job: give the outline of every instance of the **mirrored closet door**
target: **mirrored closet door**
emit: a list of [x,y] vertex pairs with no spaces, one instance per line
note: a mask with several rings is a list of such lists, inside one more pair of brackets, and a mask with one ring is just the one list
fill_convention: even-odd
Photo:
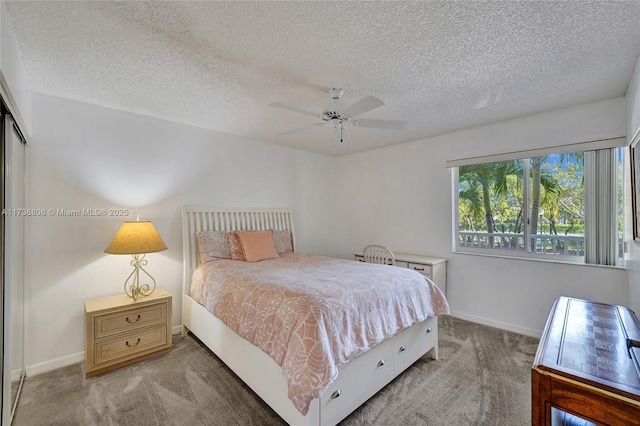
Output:
[[3,333],[1,353],[2,359],[2,426],[10,425],[25,374],[24,359],[24,225],[25,216],[20,212],[25,206],[25,142],[11,115],[4,113],[2,121],[3,129],[2,134],[2,196],[2,261],[2,327]]

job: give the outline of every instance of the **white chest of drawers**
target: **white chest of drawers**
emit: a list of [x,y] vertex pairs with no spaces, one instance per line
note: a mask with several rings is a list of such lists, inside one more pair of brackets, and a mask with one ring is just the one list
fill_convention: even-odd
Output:
[[[446,267],[447,259],[403,253],[394,253],[395,259],[395,265],[398,267],[403,267],[415,270],[431,280],[439,287],[442,292],[446,295]],[[354,253],[355,260],[364,262],[364,257],[362,253]]]

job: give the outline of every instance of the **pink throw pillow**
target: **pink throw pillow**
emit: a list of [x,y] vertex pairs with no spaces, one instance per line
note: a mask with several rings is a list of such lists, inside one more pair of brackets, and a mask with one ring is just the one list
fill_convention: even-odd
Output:
[[267,231],[245,232],[235,232],[242,248],[244,259],[249,262],[253,262],[280,257],[279,256],[273,244],[273,233],[272,229]]

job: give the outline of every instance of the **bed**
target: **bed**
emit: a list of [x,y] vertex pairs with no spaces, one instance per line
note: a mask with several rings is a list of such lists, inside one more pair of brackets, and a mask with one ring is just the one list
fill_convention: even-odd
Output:
[[[235,209],[192,206],[182,206],[183,230],[184,279],[182,316],[184,333],[191,332],[214,353],[282,418],[290,425],[335,425],[401,373],[418,359],[429,352],[433,359],[438,359],[438,333],[437,314],[448,313],[448,306],[444,297],[434,284],[427,281],[428,292],[438,306],[422,308],[434,315],[420,314],[425,318],[409,325],[402,322],[399,333],[362,339],[359,350],[339,350],[326,358],[334,363],[326,368],[327,373],[309,385],[308,376],[293,376],[286,367],[292,364],[276,356],[270,349],[253,345],[241,326],[228,318],[220,308],[215,312],[227,322],[210,313],[217,308],[205,307],[206,302],[200,297],[202,276],[225,270],[227,280],[241,275],[244,282],[250,275],[259,273],[287,285],[289,270],[284,273],[282,268],[319,268],[327,271],[340,270],[344,279],[360,274],[386,274],[390,273],[411,274],[415,271],[403,271],[383,265],[362,265],[358,262],[296,254],[294,228],[290,209]],[[276,258],[257,262],[240,262],[233,260],[214,260],[199,267],[202,259],[198,249],[197,235],[203,231],[267,231],[290,236],[290,251]],[[322,365],[325,361],[314,355],[312,360],[305,358],[304,362]],[[304,269],[306,276],[324,278],[311,269]],[[302,370],[299,364],[291,369],[298,374]],[[296,378],[298,386],[292,386],[292,377]],[[239,294],[249,294],[245,287]],[[330,286],[323,281],[321,289]],[[282,356],[295,351],[287,349]],[[240,297],[235,293],[228,300]],[[303,396],[296,394],[301,388]],[[294,279],[288,285],[296,285]]]

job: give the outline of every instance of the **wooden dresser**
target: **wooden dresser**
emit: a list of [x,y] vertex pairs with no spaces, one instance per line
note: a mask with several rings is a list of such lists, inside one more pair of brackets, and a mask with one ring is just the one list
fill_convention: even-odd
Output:
[[550,425],[559,411],[602,425],[640,425],[640,324],[635,314],[626,307],[599,303],[567,297],[559,297],[554,303],[539,344],[532,370],[532,425]]
[[156,289],[151,295],[135,300],[124,294],[85,301],[85,377],[91,377],[170,351],[172,344],[172,299],[171,294],[162,289]]
[[[433,281],[446,296],[446,267],[447,259],[427,256],[402,253],[394,253],[396,266],[412,269],[420,273]],[[362,253],[354,253],[355,260],[364,262],[364,257]]]

